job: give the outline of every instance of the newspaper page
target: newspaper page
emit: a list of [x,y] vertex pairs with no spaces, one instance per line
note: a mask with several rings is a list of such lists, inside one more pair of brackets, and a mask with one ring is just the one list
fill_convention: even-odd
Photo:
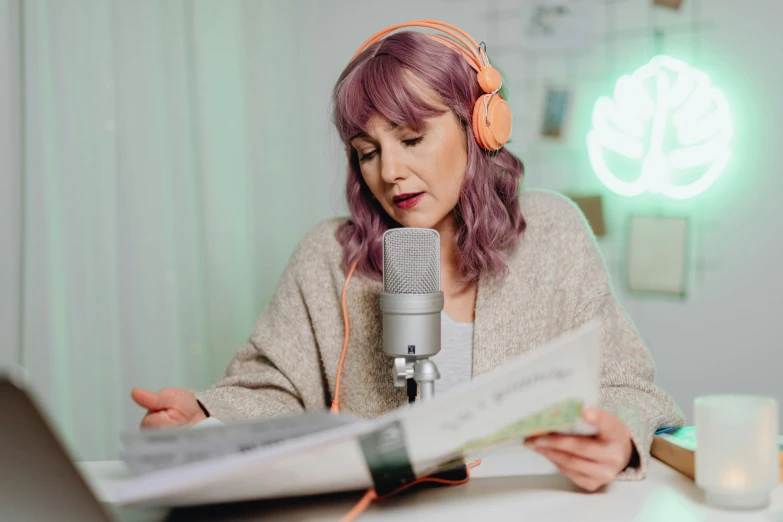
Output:
[[598,322],[590,322],[546,343],[473,380],[429,401],[398,409],[371,420],[355,419],[306,434],[255,446],[246,451],[235,452],[146,472],[120,484],[116,497],[119,504],[170,507],[307,495],[385,487],[440,470],[468,456],[474,458],[496,453],[506,447],[518,447],[524,438],[547,432],[593,434],[592,427],[580,420],[583,407],[598,405],[601,327]]

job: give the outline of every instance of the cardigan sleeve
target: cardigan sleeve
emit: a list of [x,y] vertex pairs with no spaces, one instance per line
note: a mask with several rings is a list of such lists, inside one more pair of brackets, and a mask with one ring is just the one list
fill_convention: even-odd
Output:
[[209,389],[195,394],[203,408],[211,415],[223,420],[251,418],[326,408],[325,380],[321,369],[319,352],[300,277],[308,268],[308,260],[314,255],[306,237],[298,246],[283,274],[280,283],[268,305],[261,315],[249,340],[232,359],[222,379]]
[[612,290],[606,266],[598,248],[597,242],[581,212],[572,204],[573,209],[567,214],[573,218],[568,221],[561,260],[567,268],[564,272],[565,286],[570,294],[567,298],[568,327],[574,327],[596,318],[602,325],[601,367],[599,405],[602,409],[617,416],[629,429],[639,459],[621,473],[618,479],[637,480],[645,477],[650,455],[650,448],[655,431],[660,428],[678,426],[684,423],[682,411],[667,393],[654,384],[655,364],[633,323],[616,298]]

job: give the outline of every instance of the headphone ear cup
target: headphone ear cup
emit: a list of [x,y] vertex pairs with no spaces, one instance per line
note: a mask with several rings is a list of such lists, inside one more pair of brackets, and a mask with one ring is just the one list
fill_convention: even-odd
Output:
[[[496,151],[503,147],[509,140],[512,129],[512,117],[509,105],[501,96],[497,95],[483,95],[475,102],[472,118],[474,136],[479,146],[488,151]],[[485,97],[492,97],[487,106],[485,110]]]
[[[472,114],[472,130],[475,140],[482,149],[486,149],[485,144],[483,143],[481,134],[479,126],[479,122],[483,117],[484,108],[483,103],[483,95],[479,97],[479,98],[474,105],[474,108]],[[484,123],[482,120],[482,126]]]

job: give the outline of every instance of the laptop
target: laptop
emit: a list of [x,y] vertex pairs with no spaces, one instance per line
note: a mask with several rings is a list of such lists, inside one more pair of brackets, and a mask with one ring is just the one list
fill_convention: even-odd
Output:
[[[261,520],[312,520],[335,519],[349,510],[357,500],[354,494],[321,496],[223,504],[164,510],[121,507],[101,503],[92,491],[56,434],[21,373],[0,366],[0,414],[3,420],[0,426],[0,522],[185,522],[257,522]],[[313,503],[324,502],[323,512],[317,509],[300,511],[304,505]]]
[[21,522],[68,521],[91,522],[109,522],[145,519],[144,515],[124,512],[103,504],[96,497],[72,461],[65,447],[59,440],[43,412],[25,388],[25,380],[20,372],[0,368],[0,414],[3,420],[0,426],[0,521]]

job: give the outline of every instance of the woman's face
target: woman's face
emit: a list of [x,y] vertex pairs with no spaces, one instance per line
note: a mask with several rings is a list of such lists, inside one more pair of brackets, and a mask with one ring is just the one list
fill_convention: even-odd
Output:
[[467,163],[467,148],[465,131],[455,115],[444,106],[445,113],[426,120],[423,128],[417,133],[405,124],[397,126],[381,115],[376,114],[369,120],[366,131],[353,139],[351,144],[358,154],[361,174],[373,195],[392,219],[405,227],[431,228],[440,231],[453,225],[453,210],[458,201]]

